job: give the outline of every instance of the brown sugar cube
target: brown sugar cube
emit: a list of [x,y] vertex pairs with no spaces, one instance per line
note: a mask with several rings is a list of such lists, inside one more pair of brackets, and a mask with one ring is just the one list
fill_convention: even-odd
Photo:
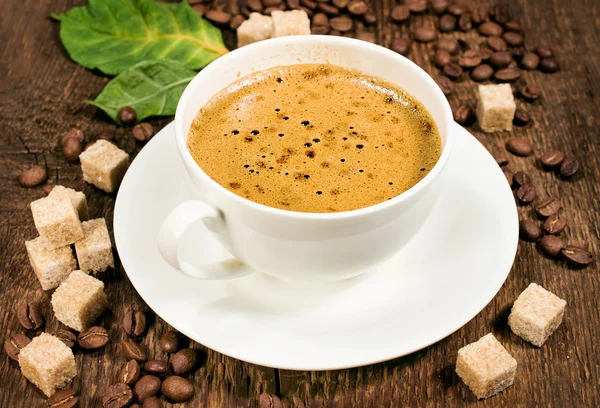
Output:
[[558,328],[562,321],[567,302],[535,283],[531,283],[519,296],[513,305],[508,320],[508,324],[513,332],[523,339],[540,348],[553,332]]
[[78,214],[80,220],[87,220],[88,216],[88,210],[87,201],[85,196],[83,192],[73,190],[60,185],[56,185],[48,195],[50,197],[63,197],[65,196],[69,198]]
[[72,350],[56,337],[46,333],[42,333],[37,337],[32,340],[29,344],[20,350],[18,359],[21,371],[24,376],[41,390],[46,396],[50,397],[58,389],[63,387],[75,377],[77,372],[74,356]]
[[96,272],[103,272],[109,267],[114,267],[114,262],[110,237],[104,218],[100,218],[81,223],[84,233],[84,237],[75,243],[75,248],[80,269],[85,273]]
[[477,116],[481,129],[486,132],[507,131],[511,131],[516,108],[514,98],[510,84],[493,84],[491,85],[479,85],[479,95],[477,109]]
[[305,10],[277,11],[273,11],[271,15],[273,20],[273,25],[272,38],[279,37],[297,35],[306,35],[311,34],[310,21]]
[[120,183],[129,165],[129,155],[125,152],[106,140],[98,140],[79,156],[83,173],[83,180],[106,192],[112,192],[116,190]]
[[51,301],[56,318],[62,323],[78,331],[82,331],[88,328],[102,313],[106,308],[108,304],[106,296],[103,290],[104,286],[103,282],[78,270],[70,274],[68,278],[58,287],[52,296]]
[[270,38],[273,30],[273,19],[269,16],[265,16],[259,13],[251,13],[248,20],[244,21],[237,29],[238,47],[239,47]]
[[456,364],[456,372],[466,385],[470,388],[477,398],[487,398],[505,389],[513,384],[517,366],[517,362],[497,340],[491,332],[477,341],[464,347],[459,350]]
[[83,237],[83,232],[78,215],[70,199],[65,196],[59,196],[49,197],[49,196],[35,201],[30,204],[35,225],[40,235],[47,239],[49,245],[55,248],[62,247],[73,243]]
[[39,237],[33,240],[25,242],[27,252],[30,263],[40,283],[43,290],[47,290],[55,288],[68,277],[70,273],[77,269],[77,263],[70,246],[66,246],[54,249],[44,237]]

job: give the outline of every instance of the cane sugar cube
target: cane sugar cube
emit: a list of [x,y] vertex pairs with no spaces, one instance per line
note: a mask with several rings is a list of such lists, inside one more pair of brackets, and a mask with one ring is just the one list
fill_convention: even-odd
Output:
[[497,340],[491,332],[477,341],[464,347],[459,350],[456,364],[456,372],[463,381],[479,399],[487,398],[505,389],[509,386],[513,384],[517,366],[517,362]]
[[306,35],[311,34],[310,23],[307,13],[303,10],[281,11],[272,11],[273,27],[272,37],[279,37],[297,35]]
[[58,287],[52,296],[51,301],[55,315],[60,322],[78,331],[86,330],[102,313],[106,308],[108,304],[106,296],[103,290],[104,286],[103,282],[79,270],[76,270],[70,274],[68,278]]
[[79,264],[80,270],[86,273],[95,272],[103,272],[109,267],[114,267],[114,262],[110,237],[104,218],[100,218],[81,223],[85,237],[75,243],[75,248]]
[[39,237],[33,240],[25,242],[27,252],[30,263],[40,283],[43,290],[47,290],[55,288],[68,277],[70,273],[77,269],[77,263],[70,246],[66,246],[54,249],[44,237]]
[[269,16],[265,16],[259,13],[251,13],[248,20],[244,21],[237,29],[238,47],[239,47],[270,38],[273,30],[273,19]]
[[519,296],[513,305],[508,320],[508,324],[513,332],[523,339],[540,348],[553,332],[558,328],[562,321],[566,305],[566,301],[558,297],[535,283],[531,283]]
[[24,376],[41,390],[45,395],[49,397],[54,394],[56,390],[63,387],[68,383],[76,376],[77,372],[76,364],[72,350],[56,337],[46,333],[42,333],[37,337],[32,340],[29,344],[20,350],[18,359],[21,371]]
[[79,155],[83,175],[83,180],[106,192],[112,192],[116,190],[120,183],[129,165],[129,155],[125,152],[106,140],[99,140]]
[[80,220],[87,220],[88,216],[88,210],[87,201],[85,196],[83,192],[73,190],[60,185],[56,185],[53,189],[48,196],[53,197],[63,197],[65,196],[69,198],[78,214]]
[[479,96],[477,108],[477,116],[481,129],[486,132],[507,131],[511,131],[516,106],[510,84],[493,84],[491,85],[479,85]]
[[47,239],[50,245],[55,248],[62,247],[73,243],[83,237],[83,232],[78,215],[69,197],[63,196],[55,196],[42,198],[31,203],[31,209],[35,225],[40,235]]

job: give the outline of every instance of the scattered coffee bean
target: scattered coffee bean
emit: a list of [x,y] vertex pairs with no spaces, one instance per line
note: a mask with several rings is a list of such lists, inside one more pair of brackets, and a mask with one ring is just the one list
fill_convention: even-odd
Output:
[[466,50],[458,59],[458,64],[462,67],[468,69],[473,68],[477,66],[482,63],[482,58],[478,51],[474,50]]
[[356,36],[355,38],[360,40],[365,41],[372,43],[376,43],[376,38],[375,33],[369,32],[359,32]]
[[146,317],[144,313],[140,311],[129,309],[125,314],[123,320],[123,326],[125,333],[129,336],[136,337],[140,336],[144,333],[146,326]]
[[48,398],[47,403],[48,408],[73,408],[77,406],[79,399],[76,391],[72,388],[55,391],[55,393]]
[[189,373],[195,369],[200,364],[201,355],[199,351],[191,348],[184,348],[173,355],[170,360],[170,364],[171,372],[176,375],[184,375]]
[[330,30],[329,33],[329,35],[334,36],[341,36],[344,35],[340,32],[336,30]]
[[449,52],[451,54],[453,54],[457,52],[459,48],[458,42],[455,40],[446,38],[442,38],[438,40],[437,47],[438,50],[445,50]]
[[535,200],[536,194],[536,187],[532,184],[524,184],[518,188],[516,192],[516,196],[520,204],[525,205],[529,204]]
[[409,17],[410,15],[410,11],[407,5],[396,5],[392,10],[391,14],[391,18],[394,22],[399,23],[406,21]]
[[329,26],[329,19],[325,13],[317,13],[313,16],[312,23],[313,27],[316,26],[325,26],[328,30]]
[[526,111],[521,108],[516,108],[515,114],[513,119],[513,123],[518,126],[525,126],[530,120],[530,116]]
[[450,32],[454,31],[456,27],[457,19],[456,17],[450,14],[445,14],[441,16],[439,23],[439,28],[441,32]]
[[548,170],[558,168],[564,160],[564,155],[561,151],[554,149],[555,150],[548,151],[542,154],[540,158],[541,163],[544,168]]
[[545,218],[549,217],[557,213],[561,208],[561,204],[559,199],[554,198],[550,198],[539,203],[535,206],[535,210],[538,216]]
[[461,125],[465,125],[469,123],[473,118],[473,112],[471,108],[464,104],[459,106],[455,109],[453,109],[453,117],[456,122]]
[[466,32],[471,30],[473,26],[472,20],[470,14],[464,14],[462,15],[461,15],[458,21],[458,25],[461,30],[461,31]]
[[363,17],[365,24],[372,25],[376,23],[377,21],[377,15],[372,11],[368,11]]
[[517,80],[521,77],[521,73],[519,69],[507,67],[508,68],[505,68],[495,72],[494,77],[497,80],[501,82],[512,82]]
[[94,350],[99,349],[103,347],[108,343],[110,339],[108,333],[106,329],[100,326],[93,326],[81,332],[80,332],[77,339],[77,343],[80,348],[87,350]]
[[245,20],[244,16],[240,15],[234,15],[230,21],[229,25],[230,29],[235,31]]
[[501,154],[499,155],[495,155],[494,158],[497,164],[501,167],[506,166],[508,163],[508,159],[505,155]]
[[127,384],[121,383],[116,383],[118,384],[111,385],[106,391],[102,399],[103,408],[124,408],[128,407],[132,404],[133,400],[133,393],[131,389]]
[[368,6],[366,2],[362,0],[351,0],[347,7],[348,11],[349,12],[354,15],[359,15],[357,16],[364,15],[368,10]]
[[346,16],[341,16],[339,17],[335,17],[330,20],[330,26],[334,29],[339,31],[343,33],[351,30],[353,26],[353,20]]
[[578,246],[568,245],[562,249],[561,254],[565,260],[566,260],[572,265],[578,267],[583,267],[587,266],[593,262],[593,255],[588,251]]
[[449,4],[447,0],[432,0],[432,5],[431,3],[433,14],[439,15],[443,14],[447,9]]
[[461,66],[455,63],[449,63],[443,67],[443,71],[446,76],[454,80],[458,79],[462,74],[463,70]]
[[559,69],[559,65],[555,58],[550,57],[548,58],[543,58],[540,62],[538,67],[542,72],[549,73],[554,73],[558,71]]
[[255,12],[260,13],[263,11],[263,5],[261,1],[259,0],[246,0],[246,6],[251,10]]
[[509,152],[519,156],[525,157],[531,155],[533,151],[533,148],[530,143],[527,139],[519,138],[510,138],[506,143],[506,148]]
[[137,382],[140,376],[140,368],[138,363],[134,360],[129,360],[122,368],[119,373],[118,377],[118,381],[127,385],[132,386]]
[[525,52],[524,48],[520,47],[515,47],[517,48],[512,48],[510,51],[510,53],[513,59],[518,62],[521,62],[524,57],[525,53]]
[[77,161],[82,151],[82,143],[76,138],[68,138],[62,145],[63,154],[68,161]]
[[152,375],[143,375],[135,385],[133,389],[133,394],[138,402],[143,403],[146,398],[152,397],[156,395],[160,389],[161,384],[161,380],[157,377]]
[[429,27],[417,27],[413,32],[414,38],[416,41],[425,43],[429,42],[434,41],[436,37],[436,33],[434,29]]
[[521,33],[522,31],[522,29],[521,24],[515,21],[509,21],[504,24],[504,26],[505,30],[516,33]]
[[496,5],[492,7],[492,9],[490,15],[493,20],[500,24],[505,24],[508,20],[508,13],[506,7],[503,5]]
[[479,26],[477,31],[480,35],[487,36],[498,36],[502,35],[503,30],[501,26],[495,23],[490,21],[486,21]]
[[559,172],[561,177],[566,179],[571,177],[575,175],[579,171],[580,167],[580,163],[575,157],[570,157],[563,160],[559,168]]
[[456,3],[448,6],[448,12],[453,15],[459,17],[464,14],[467,13],[468,9],[464,6]]
[[521,87],[521,88],[519,92],[522,97],[528,102],[532,102],[536,100],[540,97],[541,93],[539,89],[536,85],[531,83],[528,83]]
[[74,333],[68,330],[62,329],[58,329],[52,333],[52,335],[60,340],[66,345],[70,348],[73,348],[77,342],[77,335]]
[[140,123],[133,127],[132,134],[136,140],[142,142],[146,142],[151,139],[154,135],[154,131],[153,126],[148,123],[144,122]]
[[144,363],[143,368],[147,373],[158,376],[166,376],[169,370],[166,363],[160,360],[150,360]]
[[566,218],[557,212],[551,216],[546,219],[543,225],[543,228],[546,233],[553,235],[557,235],[561,233],[565,228],[567,224],[566,222]]
[[161,408],[164,406],[163,405],[160,399],[156,397],[149,397],[144,401],[143,405],[144,406],[140,408]]
[[505,41],[501,38],[497,36],[492,36],[488,37],[486,42],[489,47],[490,48],[495,51],[504,51],[508,50],[508,47]]
[[[339,9],[343,9],[347,7],[349,3],[350,0],[333,0],[332,2],[334,6],[335,6]],[[291,9],[296,8],[290,6]]]
[[72,128],[62,136],[61,140],[61,144],[64,144],[68,139],[73,138],[74,138],[80,141],[78,142],[83,142],[84,138],[84,134],[83,133],[80,129]]
[[502,169],[503,173],[505,176],[510,187],[511,186],[513,185],[513,181],[514,175],[512,171],[507,167],[503,167]]
[[203,16],[206,11],[206,5],[202,4],[196,4],[192,6],[192,8],[198,15]]
[[307,9],[309,9],[313,11],[317,8],[317,4],[315,1],[311,0],[300,0],[300,4]]
[[44,317],[39,306],[36,302],[27,302],[19,307],[17,310],[17,316],[18,320],[22,327],[28,330],[36,330],[40,328],[44,323]]
[[311,34],[318,35],[322,35],[327,34],[331,31],[330,30],[328,26],[320,25],[315,25],[313,24],[311,28]]
[[558,256],[564,247],[564,243],[562,239],[556,236],[552,235],[545,235],[538,243],[540,249],[547,257],[554,258]]
[[474,24],[478,25],[488,20],[489,16],[487,8],[483,6],[476,6],[471,8],[471,17]]
[[391,48],[394,51],[404,56],[408,55],[410,48],[411,44],[410,40],[402,38],[397,38],[392,41]]
[[502,37],[505,42],[512,47],[517,47],[522,45],[524,40],[522,35],[518,33],[510,31],[504,33]]
[[529,70],[533,70],[537,69],[540,62],[540,60],[539,56],[533,53],[529,52],[524,55],[522,60],[521,61],[521,67],[524,69]]
[[445,96],[446,96],[450,95],[453,91],[454,89],[454,85],[452,81],[447,77],[440,77],[436,79],[435,80],[437,84],[440,88]]
[[22,187],[31,188],[35,187],[43,183],[48,179],[48,175],[46,170],[44,167],[36,165],[26,170],[21,174],[19,178],[19,182]]
[[183,377],[177,376],[170,376],[165,379],[161,386],[161,390],[164,395],[170,400],[176,402],[186,402],[192,399],[195,391],[193,386],[191,382]]
[[162,335],[159,341],[160,348],[163,352],[168,353],[175,353],[182,348],[187,346],[187,342],[183,336],[176,332],[172,331],[168,331]]
[[137,117],[136,112],[132,107],[128,106],[121,108],[118,113],[118,118],[120,122],[126,125],[133,125],[135,122]]
[[416,13],[421,13],[427,10],[427,0],[407,0],[405,1],[409,8],[411,12]]
[[270,395],[266,393],[262,393],[259,398],[259,408],[283,408],[283,405],[280,399],[275,395]]
[[452,57],[450,53],[446,50],[440,49],[438,49],[435,54],[433,60],[434,64],[438,66],[438,67],[442,67],[446,65],[452,61]]
[[317,7],[319,11],[331,16],[335,16],[339,15],[339,9],[329,4],[323,3],[319,3]]
[[486,64],[481,64],[473,69],[471,72],[471,77],[474,81],[478,81],[478,82],[487,80],[493,75],[494,71],[493,69],[490,65]]
[[514,174],[513,181],[515,187],[519,187],[526,184],[530,184],[531,182],[531,178],[523,171],[518,171],[518,172]]
[[14,334],[7,339],[4,344],[4,349],[7,355],[13,360],[18,361],[18,357],[20,350],[32,341],[26,336],[22,334],[16,333],[18,334]]
[[146,362],[147,358],[146,352],[143,347],[132,339],[130,338],[122,340],[121,345],[122,351],[124,355],[127,360],[134,360],[141,363]]
[[522,239],[530,242],[534,242],[541,238],[542,234],[542,230],[540,226],[536,223],[530,220],[521,220],[519,226],[519,234]]
[[534,50],[535,53],[541,58],[549,58],[554,56],[554,53],[552,49],[547,46],[543,45],[538,45]]
[[479,49],[479,52],[481,56],[483,61],[487,61],[491,58],[494,53],[494,51],[489,48],[485,47]]
[[491,66],[497,69],[501,69],[507,67],[513,60],[512,55],[507,51],[498,51],[493,54],[490,59],[489,62]]

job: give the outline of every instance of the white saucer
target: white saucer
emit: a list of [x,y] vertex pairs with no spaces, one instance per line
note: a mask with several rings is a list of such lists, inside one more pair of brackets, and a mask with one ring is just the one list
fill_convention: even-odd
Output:
[[[445,189],[429,219],[409,245],[375,272],[342,282],[315,285],[285,282],[257,273],[237,279],[221,281],[195,280],[171,268],[161,257],[157,249],[157,234],[161,223],[171,209],[187,198],[185,191],[185,174],[176,149],[173,123],[155,136],[134,160],[119,190],[114,215],[114,234],[121,261],[133,285],[150,307],[168,323],[195,341],[226,355],[260,365],[285,369],[308,370],[338,369],[370,364],[406,355],[432,344],[454,332],[474,317],[495,295],[507,277],[515,256],[518,240],[518,217],[513,196],[504,176],[494,159],[476,139],[460,126],[455,125],[456,143],[445,173]],[[200,224],[189,232],[203,247],[184,248],[182,256],[214,260],[228,258],[227,254]]]

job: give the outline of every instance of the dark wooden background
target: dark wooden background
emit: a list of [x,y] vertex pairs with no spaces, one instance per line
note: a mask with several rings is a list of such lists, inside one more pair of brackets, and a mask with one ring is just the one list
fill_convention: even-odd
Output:
[[[311,407],[490,406],[600,407],[600,358],[598,352],[600,333],[600,286],[597,261],[585,270],[574,270],[542,256],[533,244],[521,242],[512,272],[496,298],[468,324],[449,337],[418,353],[379,364],[347,370],[323,372],[285,371],[256,366],[207,350],[207,361],[192,378],[198,392],[190,407],[255,407],[261,392],[277,393],[287,406]],[[79,127],[91,141],[101,134],[114,134],[119,145],[134,155],[141,147],[132,140],[130,130],[116,126],[84,102],[95,97],[109,80],[70,61],[59,41],[58,24],[47,19],[50,12],[64,12],[82,0],[1,0],[0,5],[0,329],[2,340],[20,330],[14,311],[28,297],[44,302],[48,332],[59,327],[49,307],[49,294],[42,291],[28,263],[23,242],[36,236],[28,204],[44,195],[42,188],[24,189],[16,181],[21,172],[35,163],[48,167],[51,182],[83,190],[88,198],[91,217],[105,217],[111,227],[115,195],[107,195],[82,182],[79,164],[67,163],[60,152],[59,137],[71,127]],[[510,17],[524,24],[527,48],[543,42],[555,48],[562,70],[551,75],[528,71],[524,76],[541,87],[543,98],[527,108],[534,122],[524,128],[516,128],[512,134],[530,138],[537,152],[554,147],[580,158],[584,172],[566,183],[538,168],[535,158],[509,158],[512,171],[525,170],[532,176],[541,197],[560,196],[570,225],[563,234],[570,243],[584,245],[599,258],[600,210],[599,97],[600,89],[600,8],[596,0],[506,0]],[[148,309],[131,285],[121,267],[106,278],[111,310],[100,321],[109,329],[112,341],[103,351],[76,355],[79,374],[73,382],[81,391],[82,407],[98,407],[104,390],[114,381],[124,361],[119,349],[121,319],[126,306]],[[515,384],[501,394],[479,403],[453,371],[457,350],[492,330],[519,363]],[[531,282],[537,282],[569,302],[563,324],[542,349],[535,348],[512,334],[506,324],[509,308],[516,297]],[[0,407],[45,407],[45,396],[21,376],[17,365],[0,352]],[[387,17],[395,0],[372,0],[380,22],[373,29],[380,44],[388,47],[392,39],[407,34],[410,26],[433,25],[434,17],[413,17],[408,26],[396,26]],[[410,57],[434,76],[440,73],[428,62],[435,45],[415,44]],[[156,340],[169,326],[159,318],[154,319],[143,343],[153,355],[160,356]],[[475,83],[464,80],[450,98],[451,105],[464,102],[475,105]],[[508,135],[485,134],[472,130],[492,153],[501,153]],[[523,217],[532,217],[530,206],[519,209]],[[151,122],[162,128],[170,119]],[[482,0],[469,3],[491,4],[491,0]]]

